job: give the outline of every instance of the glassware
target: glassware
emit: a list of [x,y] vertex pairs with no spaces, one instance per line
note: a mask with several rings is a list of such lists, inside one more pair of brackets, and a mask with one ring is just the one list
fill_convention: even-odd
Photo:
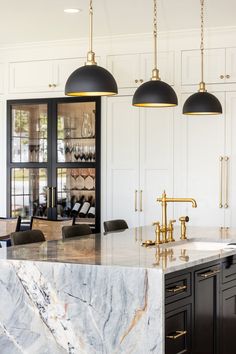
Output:
[[88,137],[92,137],[93,133],[92,125],[91,123],[91,119],[89,113],[83,112],[83,118],[81,132],[81,136],[86,138]]

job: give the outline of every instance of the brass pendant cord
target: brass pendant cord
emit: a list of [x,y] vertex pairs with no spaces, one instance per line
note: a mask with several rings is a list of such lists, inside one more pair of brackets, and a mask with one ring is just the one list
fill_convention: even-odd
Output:
[[206,91],[205,87],[204,76],[204,0],[200,0],[201,8],[201,42],[200,46],[201,54],[201,80],[199,88],[199,92],[204,92]]
[[95,54],[93,51],[93,5],[92,0],[90,0],[89,3],[89,50],[87,54],[87,60],[86,65],[94,65],[98,64],[95,62]]
[[154,13],[153,24],[153,28],[154,46],[154,68],[152,72],[152,80],[160,80],[159,75],[159,70],[157,68],[157,0],[154,0]]

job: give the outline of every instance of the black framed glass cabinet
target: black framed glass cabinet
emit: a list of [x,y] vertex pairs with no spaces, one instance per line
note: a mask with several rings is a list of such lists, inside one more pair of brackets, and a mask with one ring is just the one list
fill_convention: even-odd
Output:
[[100,231],[100,187],[101,99],[97,97],[87,98],[55,98],[45,99],[11,100],[7,101],[8,135],[7,143],[8,179],[8,215],[12,217],[20,215],[24,222],[29,222],[32,215],[54,220],[76,216],[76,222],[89,223],[96,233]]

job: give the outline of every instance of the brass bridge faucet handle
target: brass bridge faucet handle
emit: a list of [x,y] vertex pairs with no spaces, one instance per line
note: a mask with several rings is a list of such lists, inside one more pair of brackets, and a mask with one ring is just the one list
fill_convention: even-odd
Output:
[[187,216],[183,216],[179,218],[179,220],[181,223],[181,235],[180,239],[182,240],[186,240],[187,239],[186,234],[186,222],[190,221],[189,220],[189,217]]
[[168,238],[168,242],[174,242],[175,240],[173,237],[174,226],[172,225],[177,221],[175,220],[170,220],[169,223],[168,229],[169,233]]
[[160,239],[160,232],[161,234],[160,226],[160,222],[155,222],[152,224],[156,226],[155,231],[156,235],[156,239],[155,243],[157,244],[161,244],[162,242]]

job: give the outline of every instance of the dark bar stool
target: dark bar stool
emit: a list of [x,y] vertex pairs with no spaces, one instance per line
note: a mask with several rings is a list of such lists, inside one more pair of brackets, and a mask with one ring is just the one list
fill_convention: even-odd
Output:
[[79,236],[89,235],[92,234],[92,231],[89,225],[87,224],[75,224],[77,225],[67,226],[63,226],[62,229],[62,238],[64,239]]
[[11,233],[11,242],[13,246],[17,245],[21,245],[31,243],[42,242],[46,241],[44,235],[41,230],[29,230],[25,231],[22,231]]
[[128,229],[128,225],[126,221],[122,219],[115,219],[117,220],[113,220],[105,221],[104,224],[104,229],[106,233],[116,231],[121,231],[127,229]]

